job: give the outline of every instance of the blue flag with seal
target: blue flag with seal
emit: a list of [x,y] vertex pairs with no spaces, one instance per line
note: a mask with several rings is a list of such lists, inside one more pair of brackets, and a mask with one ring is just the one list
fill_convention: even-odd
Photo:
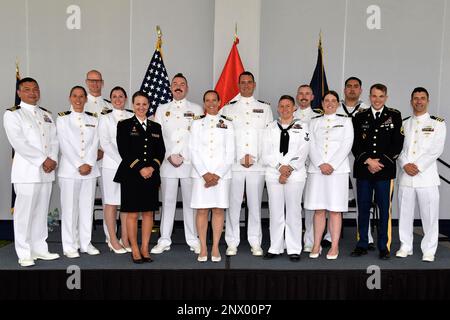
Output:
[[323,60],[322,44],[321,35],[319,39],[317,63],[310,83],[314,96],[311,106],[314,108],[322,108],[321,101],[323,94],[328,91],[328,87],[325,70]]

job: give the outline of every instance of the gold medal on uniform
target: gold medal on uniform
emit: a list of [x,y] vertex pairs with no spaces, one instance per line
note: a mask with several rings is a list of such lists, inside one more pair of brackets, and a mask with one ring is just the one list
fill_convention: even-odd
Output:
[[166,111],[165,116],[168,117],[170,116],[170,111]]

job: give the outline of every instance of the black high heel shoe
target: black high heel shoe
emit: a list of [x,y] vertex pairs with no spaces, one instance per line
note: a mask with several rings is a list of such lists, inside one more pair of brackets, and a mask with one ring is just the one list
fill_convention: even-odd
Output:
[[134,259],[133,254],[131,254],[131,256],[133,263],[140,264],[141,264],[145,261],[142,259],[142,257],[138,259]]
[[142,261],[146,263],[150,263],[154,261],[153,260],[150,255],[148,256],[144,256],[141,252],[142,260]]

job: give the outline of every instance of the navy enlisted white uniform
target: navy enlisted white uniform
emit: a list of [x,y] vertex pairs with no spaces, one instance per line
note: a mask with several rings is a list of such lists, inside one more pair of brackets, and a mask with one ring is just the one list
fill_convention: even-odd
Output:
[[270,248],[263,258],[271,259],[283,253],[286,249],[291,261],[299,261],[302,248],[302,209],[300,199],[301,199],[306,179],[305,163],[309,149],[309,138],[308,125],[293,117],[295,102],[291,96],[283,95],[280,99],[278,105],[279,120],[270,123],[264,133],[263,162],[267,165],[265,175],[269,199],[270,223]]
[[[294,113],[294,118],[298,119],[304,123],[309,124],[312,118],[317,116],[323,114],[323,110],[318,108],[313,109],[311,106],[311,102],[315,99],[311,87],[307,84],[303,84],[298,87],[297,93],[296,97],[297,109]],[[304,209],[305,228],[305,232],[303,238],[304,243],[303,250],[305,252],[311,252],[313,245],[314,241],[314,237],[313,220],[314,212],[310,210]],[[309,164],[309,159],[306,159],[306,168]],[[306,189],[303,187],[303,195]],[[301,198],[298,200],[301,201]]]
[[77,86],[71,89],[70,99],[72,111],[60,112],[56,123],[59,143],[61,147],[61,157],[58,172],[59,183],[61,191],[62,227],[61,225],[63,252],[69,258],[79,257],[78,249],[90,255],[95,255],[100,253],[91,243],[92,219],[95,194],[96,178],[101,176],[97,164],[97,153],[99,142],[98,131],[98,116],[83,111],[86,98],[86,93],[83,87]]
[[424,235],[421,245],[423,255],[422,261],[433,262],[438,245],[439,209],[439,189],[440,181],[436,161],[443,151],[446,137],[446,126],[444,120],[430,115],[428,111],[429,96],[426,88],[418,87],[413,90],[411,97],[411,103],[414,115],[405,119],[403,123],[405,138],[403,149],[398,160],[401,169],[400,173],[398,198],[399,202],[399,232],[401,247],[396,253],[396,257],[405,257],[413,253],[413,225],[416,199],[417,197]]
[[263,252],[261,248],[262,233],[261,226],[261,206],[264,183],[264,167],[261,160],[263,143],[262,138],[263,131],[269,123],[273,121],[272,111],[270,105],[255,99],[253,93],[256,86],[253,75],[247,71],[240,74],[239,81],[240,99],[225,106],[221,109],[221,113],[228,118],[232,119],[235,132],[235,141],[236,155],[232,170],[232,175],[230,201],[230,207],[227,211],[226,220],[225,240],[228,246],[226,255],[236,255],[238,246],[240,242],[240,212],[245,188],[248,207],[248,239],[253,255],[262,256]]
[[33,78],[24,78],[19,83],[18,94],[22,101],[19,105],[5,111],[3,124],[9,141],[15,152],[11,173],[11,181],[14,185],[16,196],[13,219],[14,226],[15,248],[21,266],[25,267],[34,265],[34,259],[52,260],[59,258],[59,254],[49,253],[46,240],[48,236],[47,217],[52,186],[55,176],[54,171],[57,165],[58,149],[58,142],[56,134],[56,128],[50,112],[36,105],[40,98],[39,86]]
[[177,199],[179,182],[181,186],[183,209],[184,232],[186,241],[192,251],[199,253],[200,246],[195,225],[195,214],[190,205],[192,188],[192,180],[190,176],[192,167],[190,159],[188,142],[191,125],[193,118],[203,114],[203,108],[197,104],[191,102],[186,99],[188,91],[188,86],[186,78],[181,74],[177,74],[172,78],[171,89],[174,100],[164,105],[160,105],[156,111],[154,120],[161,125],[166,151],[165,157],[160,169],[161,181],[162,205],[162,211],[160,227],[161,236],[158,240],[158,244],[152,248],[151,253],[158,254],[170,249]]

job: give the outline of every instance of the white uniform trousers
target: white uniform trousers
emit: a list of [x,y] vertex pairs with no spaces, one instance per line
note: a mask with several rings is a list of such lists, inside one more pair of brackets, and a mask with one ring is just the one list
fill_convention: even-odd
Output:
[[313,226],[314,216],[314,211],[305,209],[302,211],[304,212],[305,224],[305,231],[303,241],[304,239],[304,248],[308,247],[312,249],[314,242],[314,230]]
[[180,180],[182,196],[183,210],[183,217],[185,238],[187,243],[190,247],[196,247],[200,246],[198,238],[195,221],[196,220],[195,211],[191,208],[192,182],[192,178],[173,178],[161,177],[162,209],[160,228],[161,237],[159,238],[158,243],[167,246],[171,246],[171,237],[173,229],[178,191],[178,181]]
[[14,237],[15,249],[19,259],[31,259],[32,254],[48,253],[48,246],[46,242],[48,235],[47,220],[49,204],[52,187],[52,181],[45,183],[15,183],[14,188],[16,195],[13,218],[14,230]]
[[226,213],[226,220],[225,239],[228,246],[237,248],[240,242],[240,220],[241,208],[243,200],[244,190],[245,188],[248,208],[248,227],[247,231],[249,244],[253,247],[260,247],[262,239],[261,216],[261,207],[265,178],[264,174],[260,172],[250,172],[234,171],[232,173],[230,197],[230,206]]
[[424,255],[435,255],[438,246],[439,228],[439,193],[438,186],[415,188],[403,186],[399,186],[398,198],[399,200],[399,236],[401,244],[401,248],[406,251],[413,251],[413,229],[415,206],[417,197],[424,235],[421,245],[421,249]]
[[69,179],[60,177],[59,182],[61,193],[61,205],[62,215],[61,219],[62,243],[64,252],[73,252],[80,248],[82,252],[86,251],[88,246],[91,241],[92,232],[93,212],[96,183],[97,178],[85,179]]
[[278,254],[283,253],[285,248],[288,254],[300,254],[302,250],[302,214],[301,216],[302,208],[300,201],[303,191],[305,185],[305,181],[290,181],[283,185],[275,181],[267,181],[267,188],[269,199],[269,209],[270,213],[269,217],[270,243],[269,253]]

